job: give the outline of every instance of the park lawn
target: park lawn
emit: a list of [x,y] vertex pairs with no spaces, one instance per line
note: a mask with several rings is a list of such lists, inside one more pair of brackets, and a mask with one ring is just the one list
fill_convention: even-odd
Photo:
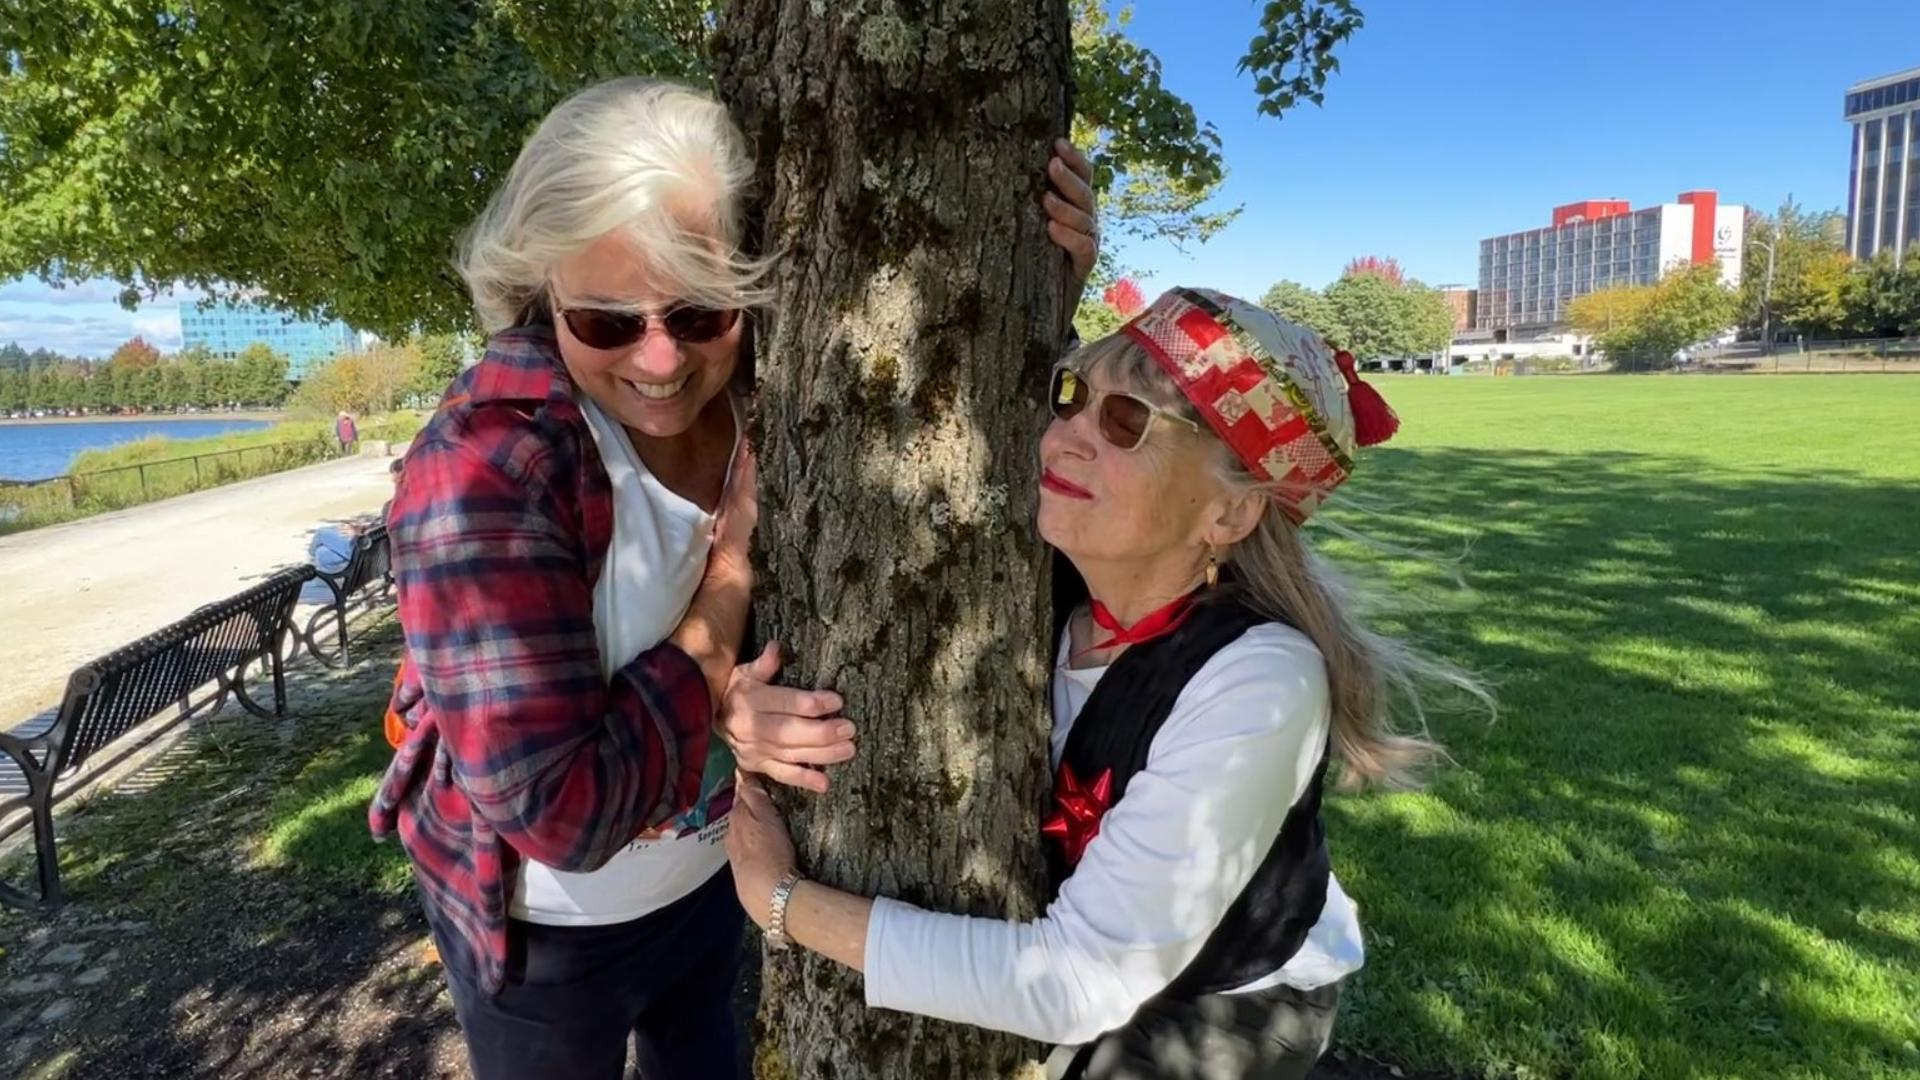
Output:
[[[66,1080],[84,1077],[464,1077],[463,1055],[439,970],[424,964],[420,945],[426,930],[403,851],[368,838],[366,803],[389,753],[379,731],[400,634],[391,619],[362,625],[354,667],[336,672],[301,663],[288,672],[289,719],[265,722],[231,709],[199,727],[115,789],[79,797],[62,809],[60,852],[69,905],[53,916],[0,908],[0,1075]],[[0,862],[10,882],[30,882],[30,844]],[[90,972],[43,963],[53,948],[82,948]],[[57,1004],[67,1015],[57,1023],[35,1020]]]
[[[1442,567],[1328,540],[1323,546],[1419,606],[1392,624],[1495,682],[1501,716],[1437,715],[1433,727],[1454,755],[1426,793],[1334,797],[1327,812],[1336,866],[1369,931],[1369,965],[1350,984],[1336,1042],[1428,1077],[1920,1078],[1920,543],[1920,376],[1687,377],[1380,380],[1406,420],[1404,436],[1368,454],[1352,490],[1378,505],[1341,515],[1378,538],[1462,558],[1463,591]],[[398,641],[389,627],[349,686],[318,690],[297,675],[295,726],[230,727],[155,789],[103,796],[63,823],[63,864],[77,905],[160,912],[158,940],[232,942],[230,967],[275,949],[348,988],[362,976],[335,939],[399,948],[419,935],[402,852],[366,841],[365,806],[387,755],[377,725]],[[16,929],[0,911],[0,942]],[[148,996],[174,1001],[172,982]]]
[[[393,755],[380,727],[401,638],[397,621],[386,619],[356,627],[358,662],[345,673],[322,669],[305,661],[289,671],[290,722],[261,723],[231,707],[135,780],[81,796],[60,812],[61,875],[70,897],[86,902],[124,903],[133,896],[142,910],[174,910],[226,894],[239,895],[287,881],[349,897],[365,893],[402,898],[410,891],[411,875],[400,845],[372,842],[366,813],[378,779]],[[184,860],[152,857],[173,847],[193,848],[210,836],[219,836],[220,857],[183,874]],[[29,880],[29,848],[11,854],[4,868],[8,880]]]
[[1491,680],[1501,702],[1497,721],[1453,713],[1432,723],[1454,758],[1425,793],[1336,797],[1328,813],[1335,865],[1369,932],[1369,964],[1352,985],[1337,1042],[1427,1071],[1517,1077],[1920,1077],[1920,520],[1920,377],[1900,376],[1381,378],[1406,423],[1402,437],[1366,456],[1351,489],[1377,505],[1343,511],[1343,521],[1379,539],[1457,557],[1465,591],[1442,568],[1329,540],[1323,547],[1416,605],[1389,622]]

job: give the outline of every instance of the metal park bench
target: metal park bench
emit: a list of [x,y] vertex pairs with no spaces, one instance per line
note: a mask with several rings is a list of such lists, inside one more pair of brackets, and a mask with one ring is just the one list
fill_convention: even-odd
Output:
[[[14,770],[24,779],[25,796],[13,795],[0,785],[0,814],[25,804],[30,810],[38,860],[40,898],[0,881],[0,901],[23,907],[57,908],[64,900],[59,879],[52,814],[56,784],[76,774],[91,757],[171,708],[178,708],[175,723],[205,711],[217,711],[231,695],[247,711],[267,719],[285,715],[286,699],[282,651],[302,585],[315,574],[311,565],[285,570],[233,597],[201,608],[181,620],[74,670],[59,708],[0,735],[0,775]],[[245,677],[258,664],[273,678],[273,710],[263,707],[249,694]]]
[[[375,524],[355,536],[346,566],[334,572],[315,571],[314,578],[327,586],[332,598],[306,619],[304,626],[297,623],[291,628],[294,640],[293,655],[302,647],[316,660],[328,667],[344,666],[348,661],[348,626],[354,617],[392,602],[391,552],[387,529],[384,524]],[[336,629],[330,648],[318,639],[330,624]]]

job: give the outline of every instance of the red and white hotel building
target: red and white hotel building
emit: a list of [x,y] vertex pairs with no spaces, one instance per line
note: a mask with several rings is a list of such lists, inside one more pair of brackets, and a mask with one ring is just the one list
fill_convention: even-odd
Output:
[[1514,331],[1536,335],[1567,323],[1569,305],[1577,297],[1615,285],[1652,285],[1673,268],[1717,261],[1729,287],[1740,282],[1746,208],[1719,202],[1714,190],[1681,193],[1677,201],[1635,210],[1622,200],[1587,200],[1555,208],[1550,226],[1482,240],[1480,247],[1477,328],[1504,337]]

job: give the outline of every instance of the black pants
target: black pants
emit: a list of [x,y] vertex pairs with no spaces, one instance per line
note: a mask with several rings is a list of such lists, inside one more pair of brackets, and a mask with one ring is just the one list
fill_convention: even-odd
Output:
[[1301,1080],[1309,1075],[1330,1041],[1339,999],[1338,983],[1309,991],[1282,986],[1246,994],[1210,995],[1184,1000],[1156,999],[1146,1002],[1127,1025],[1078,1048],[1060,1048],[1048,1062],[1049,1080]]
[[729,1000],[739,965],[744,917],[728,870],[724,869],[693,893],[669,906],[630,923],[565,928],[512,921],[507,981],[498,995],[489,995],[478,985],[475,966],[463,943],[449,931],[430,900],[425,905],[469,1052],[474,1080],[621,1080],[629,1035],[635,1039],[639,1074],[644,1080],[731,1079],[738,1075],[738,1037]]

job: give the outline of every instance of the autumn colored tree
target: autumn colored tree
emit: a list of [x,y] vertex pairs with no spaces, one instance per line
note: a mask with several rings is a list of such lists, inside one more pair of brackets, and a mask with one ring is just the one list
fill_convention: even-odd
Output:
[[1391,285],[1398,287],[1405,284],[1406,277],[1401,266],[1395,258],[1367,255],[1352,259],[1343,270],[1341,278],[1349,278],[1363,276],[1377,277]]
[[121,345],[111,354],[108,363],[111,367],[128,371],[137,371],[155,367],[160,363],[161,357],[160,350],[140,337],[136,336]]
[[1660,370],[1671,366],[1680,351],[1732,326],[1738,317],[1738,296],[1722,282],[1720,267],[1713,262],[1677,268],[1654,286],[1616,287],[1578,298],[1569,309],[1573,327],[1591,336],[1614,367],[1629,370]]
[[1130,278],[1121,278],[1105,289],[1102,295],[1104,302],[1123,318],[1131,318],[1145,307],[1146,299],[1138,284]]

